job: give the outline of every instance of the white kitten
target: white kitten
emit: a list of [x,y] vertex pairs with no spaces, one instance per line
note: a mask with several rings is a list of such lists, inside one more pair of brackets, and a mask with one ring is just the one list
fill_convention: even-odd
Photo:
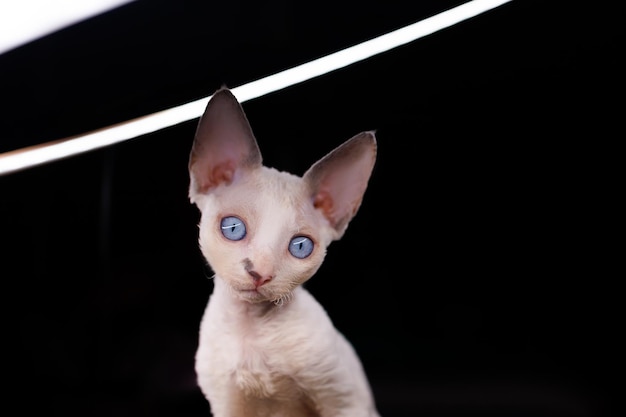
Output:
[[334,327],[324,309],[302,285],[317,271],[324,259],[327,246],[334,240],[340,239],[361,204],[376,158],[376,140],[373,132],[364,132],[350,139],[316,163],[301,177],[263,166],[259,148],[243,110],[231,91],[223,87],[214,94],[199,122],[190,158],[190,200],[200,209],[199,241],[202,252],[214,273],[214,288],[201,323],[196,365],[199,386],[208,400],[214,417],[378,417],[370,387],[360,361],[352,346]]

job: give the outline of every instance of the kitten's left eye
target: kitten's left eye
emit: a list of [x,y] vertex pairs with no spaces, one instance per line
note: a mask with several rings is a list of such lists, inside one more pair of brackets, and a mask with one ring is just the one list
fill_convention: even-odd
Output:
[[295,258],[303,259],[307,257],[312,253],[314,246],[313,241],[309,238],[305,236],[297,236],[292,238],[289,245],[289,251]]
[[233,216],[226,216],[221,221],[221,232],[226,238],[230,240],[237,241],[243,239],[246,235],[246,228],[244,222],[240,218]]

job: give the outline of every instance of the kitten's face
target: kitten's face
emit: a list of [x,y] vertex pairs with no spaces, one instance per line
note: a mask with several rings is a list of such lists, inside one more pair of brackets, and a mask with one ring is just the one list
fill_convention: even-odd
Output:
[[225,283],[238,298],[251,302],[272,301],[278,303],[288,298],[292,291],[311,277],[321,265],[330,242],[341,238],[349,222],[358,210],[374,165],[377,150],[374,132],[363,132],[349,139],[316,162],[300,177],[263,166],[260,150],[241,106],[231,91],[223,87],[213,95],[198,125],[189,160],[190,185],[189,198],[202,212],[199,240],[202,252],[218,278]]
[[216,275],[227,284],[240,299],[251,302],[271,301],[278,302],[288,297],[293,289],[307,280],[316,272],[325,257],[326,249],[333,236],[331,227],[320,211],[315,209],[302,178],[262,166],[235,184],[221,186],[197,203],[202,213],[199,237],[202,252]]

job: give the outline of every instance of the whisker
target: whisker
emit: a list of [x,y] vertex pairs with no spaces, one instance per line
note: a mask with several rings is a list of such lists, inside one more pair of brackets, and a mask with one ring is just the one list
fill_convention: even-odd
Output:
[[277,298],[271,301],[277,306],[282,306],[286,303],[287,303],[292,300],[293,292],[291,291],[288,292],[281,295]]

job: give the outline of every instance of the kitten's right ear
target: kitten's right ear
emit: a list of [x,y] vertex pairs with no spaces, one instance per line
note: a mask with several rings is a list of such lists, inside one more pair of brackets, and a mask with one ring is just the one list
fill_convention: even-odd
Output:
[[244,171],[259,167],[262,163],[262,157],[250,125],[240,104],[228,88],[224,87],[217,90],[211,98],[198,124],[189,160],[190,187],[189,192],[190,200],[194,203],[197,195],[207,193],[212,189],[223,183],[229,184],[237,179]]

